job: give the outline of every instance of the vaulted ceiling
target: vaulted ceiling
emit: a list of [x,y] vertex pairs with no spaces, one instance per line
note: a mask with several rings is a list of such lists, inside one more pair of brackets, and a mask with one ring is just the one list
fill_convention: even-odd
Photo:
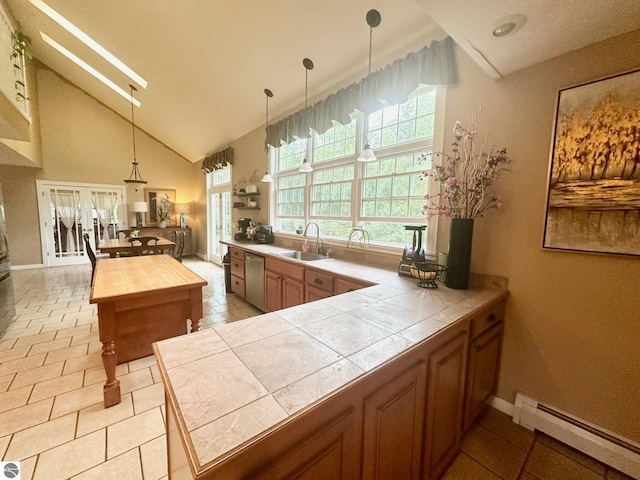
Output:
[[[481,2],[454,0],[149,0],[47,0],[47,4],[147,80],[149,86],[134,93],[142,105],[134,112],[137,125],[194,163],[265,123],[265,87],[275,93],[269,104],[271,121],[302,108],[304,101],[305,71],[301,60],[308,56],[316,66],[309,73],[309,103],[362,78],[367,72],[369,29],[364,17],[369,9],[378,9],[383,21],[373,32],[372,69],[377,69],[448,34],[494,79],[555,56],[640,27],[638,0],[587,0],[560,2],[553,0],[493,0]],[[132,81],[55,23],[28,0],[6,0],[22,31],[31,37],[36,58],[127,119],[130,115],[130,103],[81,69],[41,40],[42,31],[127,91]],[[518,31],[499,39],[490,34],[502,19],[519,13],[527,20]]]

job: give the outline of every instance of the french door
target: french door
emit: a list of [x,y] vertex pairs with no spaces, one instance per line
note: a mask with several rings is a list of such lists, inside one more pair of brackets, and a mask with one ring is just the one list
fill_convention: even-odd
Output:
[[90,262],[85,250],[83,234],[88,233],[91,247],[96,254],[99,241],[104,238],[114,238],[117,230],[126,227],[126,191],[125,186],[88,184],[77,184],[65,182],[38,181],[37,183],[43,262],[45,266],[73,265]]
[[223,189],[215,188],[210,190],[209,201],[209,261],[218,265],[222,264],[223,249],[220,240],[230,240],[232,232],[231,221],[231,192]]

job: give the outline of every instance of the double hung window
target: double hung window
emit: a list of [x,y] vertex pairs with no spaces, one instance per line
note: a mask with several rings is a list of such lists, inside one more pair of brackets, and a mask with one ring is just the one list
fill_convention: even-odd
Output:
[[[422,211],[424,196],[429,190],[429,180],[420,180],[420,172],[431,167],[429,163],[418,161],[420,152],[431,151],[441,118],[436,115],[439,105],[439,87],[421,87],[412,94],[406,102],[396,105],[387,105],[367,116],[355,112],[350,123],[346,125],[336,124],[322,135],[311,131],[310,139],[300,139],[273,150],[275,189],[275,229],[281,233],[291,233],[311,220],[319,225],[321,236],[331,241],[347,241],[354,226],[365,227],[371,244],[383,249],[387,246],[403,246],[406,240],[404,225],[426,222]],[[369,143],[377,158],[374,162],[361,163],[356,160],[364,143]],[[435,227],[432,219],[427,234],[426,249],[433,251],[435,246]],[[297,170],[306,157],[314,169],[309,173],[301,173]]]

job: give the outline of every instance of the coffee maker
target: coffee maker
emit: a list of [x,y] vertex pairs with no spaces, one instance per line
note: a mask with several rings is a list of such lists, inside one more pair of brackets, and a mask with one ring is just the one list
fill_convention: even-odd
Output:
[[411,241],[411,245],[407,240],[403,253],[399,266],[398,271],[399,276],[413,277],[410,268],[411,265],[416,263],[425,262],[425,253],[422,247],[422,232],[426,229],[426,225],[405,225],[405,229],[407,236],[411,232],[413,232]]
[[271,225],[260,225],[257,229],[257,243],[262,244],[273,244],[274,242],[273,230]]
[[236,232],[234,235],[234,240],[244,242],[251,241],[247,233],[247,229],[251,226],[251,218],[239,218],[236,223]]

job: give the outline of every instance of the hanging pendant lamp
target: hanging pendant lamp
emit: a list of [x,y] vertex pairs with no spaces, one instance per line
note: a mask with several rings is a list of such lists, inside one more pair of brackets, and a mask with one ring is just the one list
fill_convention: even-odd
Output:
[[[373,28],[378,26],[381,21],[380,13],[376,10],[372,9],[367,12],[366,17],[366,21],[370,28],[369,48],[368,67],[368,74],[367,79],[369,84],[370,96],[370,112],[366,116],[367,119],[373,108],[373,83],[370,77],[371,73],[372,34]],[[365,144],[363,149],[357,159],[360,162],[371,162],[377,159],[373,151],[370,147],[368,137],[368,121],[365,127]]]
[[[266,169],[265,174],[261,180],[262,182],[267,183],[273,183],[273,178],[269,172],[269,146],[265,141],[265,147],[267,151],[266,162]],[[273,95],[272,91],[268,89],[263,89],[266,97],[266,114],[265,135],[267,126],[268,128],[269,117],[268,108],[269,102],[269,98],[274,96]]]
[[138,184],[142,185],[147,183],[147,181],[143,180],[139,172],[138,167],[138,163],[136,159],[135,138],[134,108],[133,97],[133,92],[138,90],[131,84],[129,84],[130,88],[131,108],[132,140],[133,138],[133,153],[132,170],[129,179],[125,179],[124,182],[128,184]]
[[[307,104],[308,82],[308,72],[314,68],[313,62],[308,58],[303,58],[303,65],[305,68],[305,102],[304,107],[306,110]],[[304,159],[298,171],[302,173],[306,173],[313,172],[313,169],[305,154]]]

